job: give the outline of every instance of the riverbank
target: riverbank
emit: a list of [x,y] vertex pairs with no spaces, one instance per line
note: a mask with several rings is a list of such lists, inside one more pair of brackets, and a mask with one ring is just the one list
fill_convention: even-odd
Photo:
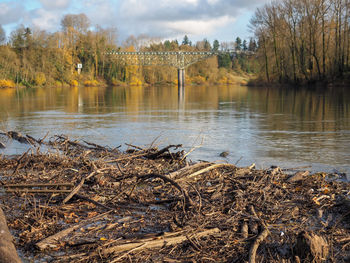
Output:
[[[338,262],[346,262],[350,257],[349,183],[344,181],[335,174],[318,173],[314,174],[301,170],[282,170],[278,166],[258,171],[253,164],[249,167],[238,167],[232,164],[203,162],[193,163],[187,160],[185,152],[181,150],[181,145],[170,145],[162,149],[154,147],[145,148],[129,145],[125,152],[88,142],[72,140],[64,136],[39,139],[9,131],[1,136],[31,144],[33,148],[20,156],[2,156],[0,160],[1,188],[1,204],[4,211],[17,248],[22,258],[29,261],[80,262],[114,262],[125,261],[140,262],[161,260],[165,262],[204,261],[294,262],[298,260],[306,262],[321,262],[327,259]],[[47,148],[44,153],[38,148]]]
[[[154,83],[148,83],[140,81],[132,83],[123,82],[118,80],[108,81],[102,78],[92,79],[82,75],[79,76],[77,76],[68,83],[57,81],[53,83],[43,84],[39,85],[35,84],[29,85],[26,86],[30,88],[51,87],[95,87],[118,86],[126,87],[129,86],[146,86],[144,87],[164,85],[177,86],[177,80],[170,82],[163,81]],[[200,75],[186,78],[186,86],[192,86],[217,85],[237,85],[246,86],[254,80],[255,75],[246,73],[240,73],[232,71],[220,75],[216,80],[209,81]],[[11,80],[7,79],[0,79],[0,89],[22,88],[26,87],[24,85],[15,83]]]
[[297,82],[294,82],[291,80],[280,83],[277,79],[268,81],[264,78],[260,76],[256,75],[256,76],[248,79],[247,85],[254,87],[272,87],[270,86],[278,87],[295,88],[300,87],[323,88],[349,88],[350,80],[350,72],[345,72],[341,78],[340,77],[331,79],[315,80],[317,79],[309,80],[301,80]]

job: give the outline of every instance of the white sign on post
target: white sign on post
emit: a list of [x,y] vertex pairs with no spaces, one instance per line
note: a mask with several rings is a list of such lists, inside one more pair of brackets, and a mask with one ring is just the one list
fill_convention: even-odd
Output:
[[82,64],[77,64],[77,68],[80,69],[82,69]]

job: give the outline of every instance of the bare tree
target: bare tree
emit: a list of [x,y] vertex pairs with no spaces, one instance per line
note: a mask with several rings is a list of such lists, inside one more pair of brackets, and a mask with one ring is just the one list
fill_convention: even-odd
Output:
[[0,44],[2,44],[6,39],[6,34],[1,24],[0,27]]
[[63,31],[68,31],[69,28],[71,28],[80,33],[86,33],[88,30],[90,26],[90,22],[87,16],[83,13],[79,14],[69,14],[65,15],[61,21],[61,24]]

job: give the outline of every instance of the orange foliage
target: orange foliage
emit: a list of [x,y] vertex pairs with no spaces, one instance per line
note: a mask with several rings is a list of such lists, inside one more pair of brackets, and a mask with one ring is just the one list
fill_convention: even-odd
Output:
[[15,84],[12,80],[0,79],[0,88],[15,88],[16,85]]
[[71,86],[76,87],[78,86],[78,81],[76,80],[71,80],[70,83]]
[[85,86],[94,87],[98,86],[99,84],[97,80],[88,80],[84,82],[84,84]]

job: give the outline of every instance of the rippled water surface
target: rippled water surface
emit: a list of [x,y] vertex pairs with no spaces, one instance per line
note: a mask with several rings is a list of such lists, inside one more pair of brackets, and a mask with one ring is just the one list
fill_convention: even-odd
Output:
[[[126,143],[146,146],[154,142],[160,146],[182,143],[187,151],[198,146],[190,155],[190,159],[218,160],[224,159],[218,155],[225,150],[231,152],[225,160],[242,165],[256,163],[259,168],[266,168],[273,164],[288,168],[311,165],[313,170],[337,171],[350,173],[350,87],[324,90],[300,89],[255,88],[235,86],[227,86],[221,87],[207,86],[205,87],[186,87],[184,96],[179,97],[177,87],[118,87],[96,88],[89,87],[69,88],[40,88],[36,89],[0,90],[0,130],[15,130],[37,137],[43,137],[48,131],[50,135],[66,134],[76,139],[83,139],[104,145],[117,146]],[[0,152],[6,154],[19,153],[23,150],[22,146],[6,141],[7,149]]]

